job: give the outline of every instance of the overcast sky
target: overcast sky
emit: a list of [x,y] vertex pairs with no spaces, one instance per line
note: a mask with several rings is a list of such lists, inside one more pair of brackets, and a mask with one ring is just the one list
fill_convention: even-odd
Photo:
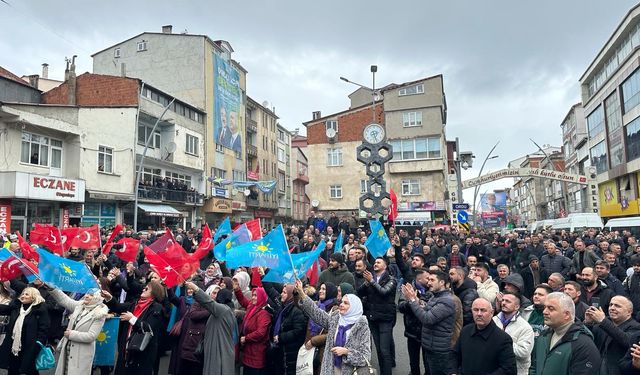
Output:
[[[500,140],[496,153],[500,158],[488,161],[485,171],[504,168],[508,161],[537,150],[528,137],[541,144],[561,145],[560,123],[572,105],[580,101],[578,79],[628,11],[636,4],[637,0],[593,1],[582,0],[494,1],[402,1],[328,0],[311,2],[296,0],[228,1],[92,1],[0,0],[0,65],[19,75],[40,73],[42,62],[50,63],[50,78],[63,78],[66,56],[78,55],[77,74],[92,70],[91,54],[144,31],[161,32],[161,25],[172,24],[175,33],[184,31],[229,41],[235,50],[234,58],[248,70],[247,93],[259,102],[266,100],[274,106],[282,124],[289,129],[302,128],[301,123],[310,119],[312,111],[320,110],[325,115],[346,109],[349,104],[347,96],[356,88],[338,79],[343,76],[366,85],[371,85],[370,65],[377,64],[376,86],[443,74],[448,106],[447,139],[460,138],[461,148],[476,153],[478,167],[493,144]],[[485,185],[482,190],[511,185],[508,179],[497,184]],[[479,168],[463,173],[464,178],[476,176]]]

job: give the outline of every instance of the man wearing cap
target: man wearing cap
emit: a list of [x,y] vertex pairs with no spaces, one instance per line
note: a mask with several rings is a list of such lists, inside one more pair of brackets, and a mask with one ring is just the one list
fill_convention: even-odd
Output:
[[574,243],[575,252],[573,258],[573,269],[579,273],[583,268],[588,267],[595,267],[596,260],[599,260],[598,256],[591,250],[587,249],[583,240],[577,239]]
[[512,261],[512,266],[516,272],[519,272],[526,267],[529,263],[529,257],[531,254],[529,250],[525,246],[526,244],[524,240],[520,239],[517,242],[517,247],[513,252],[511,257]]
[[317,287],[327,282],[331,282],[335,285],[338,285],[344,282],[354,285],[355,284],[353,274],[349,272],[345,263],[344,256],[342,253],[334,253],[330,255],[329,266],[326,270],[322,271],[318,279]]

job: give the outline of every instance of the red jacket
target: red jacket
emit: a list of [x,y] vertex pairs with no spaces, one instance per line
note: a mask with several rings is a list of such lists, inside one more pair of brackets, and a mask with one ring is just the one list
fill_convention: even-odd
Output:
[[[240,333],[240,337],[245,337],[245,343],[241,347],[243,354],[242,363],[247,366],[259,369],[266,367],[266,354],[269,337],[269,329],[272,318],[270,313],[263,309],[261,309],[247,319],[243,320]],[[247,300],[244,296],[241,290],[236,290],[235,294],[239,304],[248,310],[252,305],[251,301]],[[265,300],[263,304],[266,304],[266,292],[264,295]]]

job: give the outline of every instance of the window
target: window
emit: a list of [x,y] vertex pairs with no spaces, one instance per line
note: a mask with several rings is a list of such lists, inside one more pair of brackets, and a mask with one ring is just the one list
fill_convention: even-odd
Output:
[[226,170],[220,169],[214,167],[213,169],[212,167],[212,176],[215,178],[219,178],[226,179]]
[[336,120],[328,120],[325,122],[326,130],[330,129],[334,129],[337,133],[338,131],[338,121]]
[[113,148],[108,147],[100,145],[98,148],[98,171],[108,173],[113,173]]
[[278,148],[277,151],[278,161],[283,163],[286,162],[286,157],[285,150],[281,148]]
[[433,158],[441,158],[441,152],[440,137],[433,137],[431,138],[421,138],[401,140],[394,140],[390,141],[393,149],[393,160],[415,160]]
[[147,50],[147,42],[143,40],[144,41],[137,42],[137,52],[139,52]]
[[191,187],[191,176],[185,175],[180,174],[175,172],[171,172],[167,171],[166,173],[165,171],[165,177],[177,184],[182,184],[186,185],[187,189]]
[[186,143],[185,152],[196,156],[199,155],[199,141],[198,137],[193,136],[187,133],[186,138]]
[[623,163],[623,146],[621,142],[619,142],[615,145],[611,145],[610,153],[611,157],[611,166],[612,168],[617,166]]
[[119,48],[115,48],[114,53],[114,58],[118,58],[121,57],[121,49]]
[[246,174],[244,171],[238,170],[234,170],[232,171],[233,175],[233,180],[236,181],[245,181],[246,179]]
[[367,192],[367,188],[368,182],[367,180],[360,180],[360,190],[361,194],[365,194]]
[[618,95],[617,91],[607,97],[605,101],[605,108],[608,134],[611,135],[615,131],[620,128],[622,124],[622,120],[620,114],[620,104]]
[[138,124],[138,144],[144,145],[149,137],[151,137],[149,144],[149,148],[159,148],[161,143],[161,137],[160,132],[156,131],[152,134],[152,126],[147,126],[143,124]]
[[215,150],[220,153],[224,153],[224,149],[222,145],[217,143],[215,145]]
[[330,198],[333,199],[342,199],[342,186],[340,185],[330,185]]
[[607,154],[605,142],[604,141],[590,149],[591,165],[596,167],[597,173],[599,174],[604,172],[608,169]]
[[602,106],[600,106],[590,114],[587,118],[587,125],[588,129],[589,137],[592,138],[604,131],[604,115]]
[[411,179],[412,180],[402,180],[402,195],[406,196],[409,195],[419,195],[420,193],[420,185],[419,180],[415,180]]
[[404,127],[408,127],[421,126],[422,124],[422,111],[415,111],[413,112],[407,112],[403,113],[403,125]]
[[640,157],[640,117],[634,120],[626,125],[626,143],[627,151],[626,149],[627,157],[628,161],[634,160]]
[[327,151],[327,166],[342,166],[343,162],[342,157],[342,149],[340,148],[329,148]]
[[407,86],[409,87],[399,89],[398,94],[400,96],[411,95],[420,94],[424,93],[424,85],[422,84],[417,84],[419,85]]
[[26,132],[22,132],[21,157],[20,162],[42,166],[49,166],[53,168],[61,168],[62,156],[62,141]]
[[157,179],[158,180],[162,179],[161,171],[160,169],[144,168],[143,171],[143,180],[146,181],[154,183]]
[[640,102],[640,70],[636,70],[622,85],[622,89],[624,104],[623,108],[625,113],[636,107]]
[[279,172],[278,175],[278,190],[282,192],[284,192],[286,187],[286,177],[285,173],[281,172]]

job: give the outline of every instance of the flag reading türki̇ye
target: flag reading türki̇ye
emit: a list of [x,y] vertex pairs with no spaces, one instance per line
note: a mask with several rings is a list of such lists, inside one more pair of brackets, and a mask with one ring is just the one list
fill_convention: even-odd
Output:
[[37,249],[41,259],[38,264],[38,269],[41,281],[50,283],[65,292],[85,293],[100,289],[96,279],[87,266],[85,262],[79,262],[67,259],[50,253],[43,249]]

